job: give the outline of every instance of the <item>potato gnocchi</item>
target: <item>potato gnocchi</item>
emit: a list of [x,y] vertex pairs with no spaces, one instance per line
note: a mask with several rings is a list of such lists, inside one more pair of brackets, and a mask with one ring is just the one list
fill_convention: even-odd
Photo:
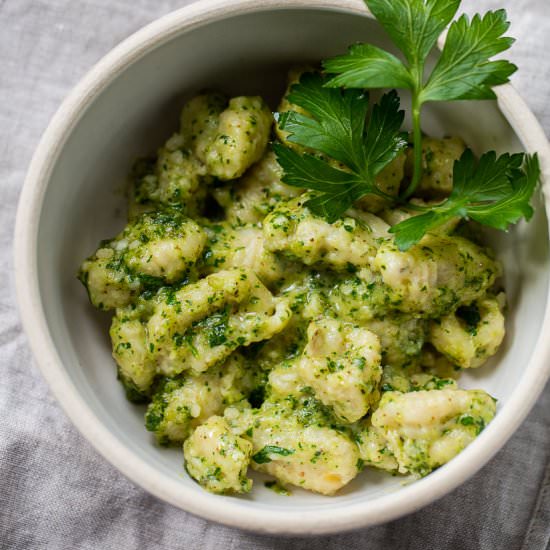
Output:
[[[368,467],[403,475],[423,476],[447,462],[473,441],[495,415],[495,400],[484,391],[459,389],[460,370],[480,367],[497,352],[505,335],[505,297],[498,284],[502,269],[491,250],[465,236],[464,225],[452,220],[403,253],[395,246],[389,228],[416,213],[402,208],[389,209],[381,197],[364,197],[339,220],[331,224],[311,212],[305,204],[312,193],[285,184],[270,141],[288,137],[275,126],[272,113],[261,97],[233,97],[212,91],[194,97],[183,106],[179,129],[151,158],[138,160],[130,173],[128,224],[117,237],[103,242],[81,266],[79,276],[94,307],[113,312],[110,334],[119,379],[131,401],[146,404],[145,425],[159,444],[183,446],[186,472],[207,490],[216,493],[245,493],[253,489],[249,468],[276,478],[277,482],[332,496]],[[425,138],[423,146],[424,175],[415,200],[428,201],[447,196],[452,191],[452,164],[465,148],[459,138]],[[410,173],[410,159],[401,154],[377,179],[387,195],[396,195]],[[292,107],[284,96],[279,111]],[[290,82],[296,82],[301,71],[292,72]]]

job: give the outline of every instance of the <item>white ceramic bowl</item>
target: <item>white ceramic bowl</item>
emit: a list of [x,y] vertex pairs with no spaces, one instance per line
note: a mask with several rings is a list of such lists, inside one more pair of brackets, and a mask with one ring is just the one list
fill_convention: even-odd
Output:
[[[490,235],[506,267],[506,283],[510,304],[507,340],[500,355],[489,365],[462,378],[465,387],[482,387],[499,399],[498,415],[479,438],[454,460],[422,480],[406,485],[398,478],[375,472],[362,474],[336,497],[324,497],[299,491],[289,498],[272,493],[259,481],[250,495],[243,497],[214,496],[204,491],[183,472],[181,451],[158,449],[143,426],[143,409],[127,402],[116,379],[108,338],[108,316],[93,310],[75,274],[80,261],[94,250],[99,240],[114,235],[124,224],[121,185],[134,157],[154,149],[176,125],[181,98],[207,86],[220,86],[230,93],[263,94],[274,102],[282,93],[286,68],[296,61],[315,60],[341,52],[353,41],[368,40],[389,47],[382,29],[367,15],[361,0],[227,0],[203,1],[166,16],[129,38],[103,59],[75,89],[56,114],[35,155],[21,197],[16,228],[16,275],[21,316],[37,361],[58,400],[77,427],[105,457],[131,479],[160,498],[193,513],[218,522],[262,532],[296,534],[336,532],[387,521],[422,507],[453,489],[482,467],[522,422],[545,384],[550,370],[548,287],[548,228],[541,195],[532,223],[521,225],[509,235]],[[439,104],[427,108],[427,131],[436,134],[459,134],[479,152],[485,149],[539,151],[545,175],[545,186],[549,185],[550,155],[546,139],[536,120],[511,86],[501,87],[498,102]]]

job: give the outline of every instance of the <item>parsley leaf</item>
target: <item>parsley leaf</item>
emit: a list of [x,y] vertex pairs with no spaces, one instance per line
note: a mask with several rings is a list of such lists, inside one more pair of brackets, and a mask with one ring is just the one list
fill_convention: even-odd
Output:
[[369,44],[356,44],[349,47],[348,54],[322,62],[324,69],[329,73],[339,75],[332,78],[327,85],[333,87],[362,88],[404,88],[409,89],[414,86],[413,80],[409,71],[399,59],[390,53]]
[[501,230],[507,230],[510,224],[518,222],[522,217],[529,221],[533,213],[530,201],[540,176],[540,169],[537,155],[513,154],[504,154],[497,158],[495,151],[483,155],[477,163],[471,150],[467,149],[454,165],[453,178],[454,183],[452,192],[448,199],[424,213],[410,218],[393,226],[389,231],[395,235],[395,241],[401,251],[406,250],[419,241],[425,234],[455,217],[470,219]]
[[279,117],[279,127],[291,134],[287,139],[291,142],[320,151],[357,171],[364,161],[362,142],[367,112],[369,105],[368,97],[362,91],[354,90],[345,91],[325,88],[323,77],[317,73],[306,73],[301,78],[299,84],[293,86],[288,97],[289,102],[305,109],[312,116],[307,116],[294,111],[287,111]]
[[368,7],[391,37],[406,59],[405,64],[392,54],[374,46],[362,44],[352,46],[346,54],[324,62],[323,66],[326,72],[333,75],[326,86],[350,88],[372,88],[389,87],[410,89],[412,96],[412,112],[414,155],[414,167],[412,180],[402,196],[404,200],[413,194],[422,177],[422,151],[421,113],[423,104],[429,101],[444,101],[470,99],[491,99],[495,97],[492,87],[508,82],[510,77],[518,68],[505,60],[491,61],[492,57],[508,49],[515,40],[503,36],[509,27],[505,10],[499,10],[486,13],[483,17],[476,15],[470,20],[465,14],[451,24],[442,52],[431,74],[426,78],[424,74],[426,62],[439,36],[455,15],[461,0],[365,0]]
[[537,154],[530,156],[526,156],[525,162],[522,171],[518,170],[516,179],[511,179],[512,192],[498,201],[491,204],[482,204],[471,206],[468,210],[468,214],[469,218],[483,224],[502,230],[508,230],[510,224],[516,223],[522,218],[529,220],[533,214],[533,210],[530,201],[540,177],[540,168]]
[[398,48],[403,52],[409,64],[414,65],[424,61],[434,46],[439,36],[451,21],[455,15],[460,4],[460,0],[366,0],[367,6],[391,37]]
[[321,152],[322,158],[308,153],[303,154],[279,144],[274,144],[274,150],[284,173],[283,182],[290,185],[322,192],[305,204],[315,213],[324,216],[330,222],[336,221],[356,200],[369,193],[387,197],[375,184],[375,178],[407,145],[401,130],[404,114],[399,108],[399,98],[395,91],[385,94],[373,108],[367,125],[369,103],[368,95],[359,90],[340,90],[325,87],[326,79],[316,73],[305,73],[287,96],[289,101],[308,112],[310,116],[294,111],[289,111],[278,115],[279,127],[288,134],[288,142]]
[[283,448],[278,446],[266,445],[258,452],[252,456],[252,460],[258,464],[263,464],[268,463],[272,461],[272,459],[269,455],[273,454],[277,454],[281,456],[288,456],[294,454],[294,450]]
[[508,82],[509,78],[518,68],[511,63],[503,60],[489,61],[491,57],[508,49],[513,44],[514,39],[502,36],[510,27],[505,10],[486,13],[483,18],[479,15],[475,15],[470,22],[465,14],[451,25],[440,57],[422,93],[422,101],[443,101],[465,99],[492,99],[496,97],[491,87]]
[[277,156],[277,160],[285,172],[282,181],[288,185],[322,191],[322,194],[307,201],[305,205],[318,215],[324,217],[331,223],[335,221],[357,200],[366,193],[376,192],[355,175],[332,167],[326,162],[308,154],[300,154],[279,144],[274,144],[273,149]]

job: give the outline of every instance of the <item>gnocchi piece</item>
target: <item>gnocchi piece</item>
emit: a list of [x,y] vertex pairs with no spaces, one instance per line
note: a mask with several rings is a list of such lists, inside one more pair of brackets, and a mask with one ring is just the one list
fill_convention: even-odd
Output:
[[[450,137],[441,139],[424,137],[422,141],[422,153],[423,173],[418,187],[414,194],[417,196],[435,198],[442,198],[451,194],[453,183],[453,172],[454,162],[460,158],[466,147],[462,139],[458,137]],[[411,176],[413,171],[413,158],[414,150],[409,148],[406,169],[407,175]]]
[[375,334],[367,330],[329,318],[321,318],[310,323],[307,333],[308,341],[298,367],[299,373],[305,385],[312,387],[317,398],[323,403],[332,408],[337,418],[343,422],[352,423],[362,418],[379,398],[378,384],[382,375],[380,341]]
[[154,169],[136,179],[134,200],[140,205],[149,201],[153,201],[168,205],[182,207],[190,214],[196,214],[201,211],[206,194],[205,190],[206,174],[204,167],[190,151],[184,146],[182,136],[175,133],[167,142],[165,146],[159,149]]
[[207,175],[204,167],[185,145],[181,134],[176,133],[158,150],[156,159],[142,159],[136,162],[133,169],[132,176],[133,186],[129,206],[130,219],[144,209],[154,210],[156,204],[178,207],[189,215],[196,215],[202,211],[206,194],[205,186],[208,181]]
[[364,270],[359,270],[355,275],[347,274],[343,277],[326,280],[322,283],[316,280],[312,281],[309,299],[313,307],[307,307],[320,316],[327,308],[335,318],[349,319],[362,325],[376,318],[377,311],[376,294],[379,286],[369,280],[365,281],[360,275]]
[[183,142],[198,160],[205,164],[206,153],[208,149],[218,133],[219,120],[222,113],[226,108],[228,104],[228,100],[226,96],[220,93],[214,92],[197,95],[186,103],[182,109],[180,117],[180,131]]
[[214,177],[223,180],[234,179],[241,176],[249,167],[261,158],[266,148],[272,122],[271,112],[260,97],[237,97],[229,100],[219,92],[197,95],[184,105],[181,115],[179,132],[174,134],[159,151],[155,160],[147,162],[141,161],[135,165],[133,178],[134,184],[130,211],[135,212],[136,205],[146,205],[150,202],[178,206],[194,216],[202,212],[206,195],[206,186]]
[[209,234],[209,244],[204,255],[204,261],[205,271],[208,273],[220,268],[228,269],[234,267],[248,268],[254,272],[266,286],[278,280],[282,280],[293,271],[288,262],[266,249],[264,237],[261,228],[255,225],[246,225],[233,227],[225,223],[221,223],[205,228]]
[[103,242],[95,254],[86,260],[80,268],[79,277],[87,289],[92,304],[100,309],[112,309],[126,306],[134,300],[144,289],[177,282],[187,277],[201,255],[207,238],[206,233],[194,222],[176,211],[167,210],[145,213],[131,223],[114,239]]
[[370,420],[359,423],[359,429],[355,436],[355,440],[359,449],[360,460],[366,465],[387,471],[393,473],[397,471],[399,466],[395,457],[387,447],[387,442],[382,433],[371,425]]
[[272,373],[281,365],[285,365],[289,362],[300,356],[305,345],[306,337],[307,324],[299,315],[294,312],[291,318],[283,331],[275,335],[269,340],[259,343],[257,349],[250,351],[250,358],[256,365],[264,371]]
[[384,364],[381,385],[381,391],[392,391],[409,392],[421,390],[446,389],[458,389],[456,380],[460,374],[460,369],[454,365],[446,358],[429,345],[425,345],[419,354],[402,363]]
[[475,438],[494,417],[496,408],[494,399],[482,390],[441,389],[428,391],[424,390],[409,393],[393,392],[384,393],[378,407],[371,417],[371,425],[361,436],[362,444],[360,448],[363,459],[372,465],[386,469],[396,464],[397,471],[403,474],[410,473],[421,476],[446,463],[472,442]]
[[124,263],[117,258],[118,255],[114,249],[108,246],[102,246],[94,254],[82,263],[78,274],[78,278],[86,288],[90,302],[98,309],[107,310],[125,306],[132,302],[139,294],[143,287],[140,278],[128,272]]
[[453,363],[462,368],[477,368],[484,364],[488,358],[495,354],[503,341],[505,333],[505,320],[501,310],[504,299],[504,294],[495,297],[490,295],[479,299],[470,305],[459,308],[453,313],[431,322],[429,340],[437,350],[443,354]]
[[[285,283],[282,288],[282,295],[289,299],[296,318],[302,321],[309,321],[323,315],[329,308],[329,296],[330,290],[323,278],[320,272],[299,266],[298,272]],[[334,282],[330,276],[329,281]]]
[[243,357],[234,353],[223,365],[213,367],[207,371],[198,375],[186,374],[174,379],[166,379],[156,391],[145,415],[146,429],[154,433],[160,444],[182,443],[188,436],[192,429],[208,420],[211,416],[223,414],[225,407],[244,400],[254,385],[252,371],[248,370]]
[[311,213],[304,203],[312,196],[308,193],[282,204],[266,217],[263,228],[266,248],[271,251],[280,253],[299,260],[306,265],[322,265],[337,270],[345,270],[352,266],[362,266],[369,265],[376,255],[378,239],[384,235],[387,226],[376,217],[365,213],[355,217],[349,216],[341,219],[332,224]]
[[242,437],[235,435],[230,429],[225,419],[219,416],[212,416],[203,424],[195,429],[183,446],[186,469],[190,476],[206,489],[211,492],[220,494],[237,493],[246,493],[251,491],[253,481],[246,476],[252,450],[252,444]]
[[306,384],[300,375],[299,364],[299,360],[282,362],[271,370],[268,377],[267,392],[268,396],[271,401],[283,400],[289,397],[298,399],[303,397]]
[[110,329],[113,356],[118,366],[118,377],[125,388],[127,397],[132,401],[137,402],[144,401],[153,383],[156,373],[155,365],[150,359],[146,345],[146,337],[145,328],[140,319],[130,315],[114,315]]
[[243,175],[248,168],[261,159],[266,149],[273,121],[272,113],[261,97],[237,97],[230,99],[228,108],[220,114],[216,134],[204,151],[204,155],[198,157],[206,166],[208,174],[225,181],[238,178]]
[[377,335],[380,340],[382,352],[382,364],[400,366],[409,363],[420,355],[425,340],[426,330],[426,322],[417,318],[400,315],[385,315],[381,318],[373,318],[363,323],[363,326]]
[[288,400],[264,402],[261,409],[245,413],[250,426],[243,435],[253,443],[253,452],[251,465],[254,469],[272,475],[284,484],[291,484],[312,491],[327,495],[333,494],[352,480],[358,473],[357,467],[359,456],[357,445],[345,434],[329,427],[330,422],[323,413],[316,410],[317,406],[313,397],[302,401],[297,400],[294,409]]
[[458,386],[454,378],[457,374],[451,375],[443,375],[426,370],[422,367],[420,362],[414,362],[409,364],[398,366],[388,365],[384,367],[381,383],[381,389],[383,392],[392,391],[399,391],[404,393],[425,390],[458,389]]
[[394,308],[403,312],[420,314],[424,316],[436,317],[463,304],[469,303],[483,295],[501,273],[501,265],[489,256],[486,250],[462,237],[428,234],[421,241],[406,252],[401,252],[392,241],[386,241],[379,248],[373,263],[373,268],[380,273],[382,280],[389,290],[388,301],[392,302]]
[[323,305],[316,309],[329,309],[332,315],[339,319],[348,319],[375,333],[380,339],[383,364],[400,365],[409,362],[418,356],[426,338],[427,322],[415,316],[392,311],[390,302],[386,299],[388,295],[380,279],[372,278],[370,271],[360,270],[356,275],[343,278],[331,282],[328,289],[323,289],[321,299]]
[[[377,188],[388,195],[395,197],[399,194],[400,187],[404,177],[406,157],[406,154],[400,154],[377,175],[375,179],[375,184]],[[382,197],[370,194],[360,199],[356,203],[357,208],[373,213],[378,213],[388,205],[389,201]]]
[[166,376],[174,376],[185,370],[191,370],[198,374],[228,357],[236,348],[269,338],[284,329],[291,315],[288,301],[283,298],[275,298],[250,270],[232,269],[217,272],[167,295],[159,294],[153,313],[146,324],[150,353],[156,363],[158,372]]
[[197,159],[178,143],[179,137],[176,133],[174,140],[158,151],[157,170],[158,186],[157,191],[158,201],[165,204],[185,205],[189,213],[197,213],[201,211],[205,196],[205,185],[207,181],[204,167]]
[[263,156],[261,160],[250,168],[240,180],[224,186],[213,189],[212,193],[217,202],[224,208],[227,221],[232,224],[256,224],[262,221],[268,213],[272,211],[280,202],[285,201],[301,194],[302,190],[281,183],[282,171],[273,152],[269,151]]

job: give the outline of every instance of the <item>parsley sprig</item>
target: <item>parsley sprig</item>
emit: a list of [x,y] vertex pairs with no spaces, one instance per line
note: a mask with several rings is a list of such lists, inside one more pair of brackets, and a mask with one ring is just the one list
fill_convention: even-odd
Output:
[[460,0],[365,0],[367,6],[391,37],[406,59],[405,63],[392,54],[372,45],[362,44],[351,46],[347,54],[324,62],[323,66],[327,73],[336,75],[329,81],[328,86],[351,88],[403,88],[411,90],[414,156],[414,171],[410,184],[403,194],[403,198],[408,198],[414,193],[422,177],[422,149],[421,114],[423,104],[430,101],[447,101],[469,99],[490,99],[496,97],[491,87],[509,82],[509,77],[517,70],[516,66],[505,60],[491,61],[491,57],[508,49],[515,40],[503,36],[510,26],[505,10],[490,11],[483,16],[475,15],[471,20],[465,14],[451,24],[441,54],[431,74],[425,76],[426,62],[440,35],[454,17],[460,4]]
[[321,157],[307,153],[303,154],[278,144],[273,146],[284,172],[284,182],[290,185],[320,191],[320,194],[306,203],[311,210],[333,222],[344,214],[356,200],[367,194],[372,194],[392,199],[376,186],[375,177],[407,146],[401,128],[405,113],[399,109],[399,97],[395,91],[385,94],[373,108],[368,122],[369,97],[364,91],[325,88],[326,79],[316,73],[305,73],[288,96],[289,101],[308,112],[309,116],[291,110],[279,115],[278,122],[280,129],[288,133],[288,142],[321,152]]
[[[422,142],[421,119],[422,106],[427,102],[495,98],[494,86],[506,83],[517,67],[508,61],[490,59],[511,47],[513,39],[504,36],[509,27],[505,10],[499,10],[469,18],[465,15],[452,22],[461,0],[364,0],[403,54],[404,62],[391,53],[369,44],[352,45],[347,54],[325,61],[323,66],[329,77],[314,73],[304,74],[286,98],[302,112],[292,110],[278,115],[279,128],[288,133],[289,147],[279,144],[274,147],[287,184],[317,191],[317,195],[305,204],[314,212],[333,223],[361,197],[370,194],[382,197],[391,202],[396,200],[377,187],[376,176],[403,151],[406,145],[401,129],[404,114],[399,108],[399,97],[395,91],[387,92],[369,113],[369,98],[365,88],[403,88],[411,90],[412,102],[414,169],[410,183],[398,199],[403,205],[415,191],[422,177]],[[530,201],[540,176],[537,155],[485,153],[477,162],[472,152],[468,149],[454,165],[452,192],[448,199],[437,205],[422,206],[409,204],[412,209],[420,213],[390,228],[400,249],[407,250],[428,232],[456,217],[474,220],[482,224],[504,230],[524,217],[527,221],[533,215]],[[426,63],[440,34],[451,23],[442,50],[431,73],[426,75]]]

